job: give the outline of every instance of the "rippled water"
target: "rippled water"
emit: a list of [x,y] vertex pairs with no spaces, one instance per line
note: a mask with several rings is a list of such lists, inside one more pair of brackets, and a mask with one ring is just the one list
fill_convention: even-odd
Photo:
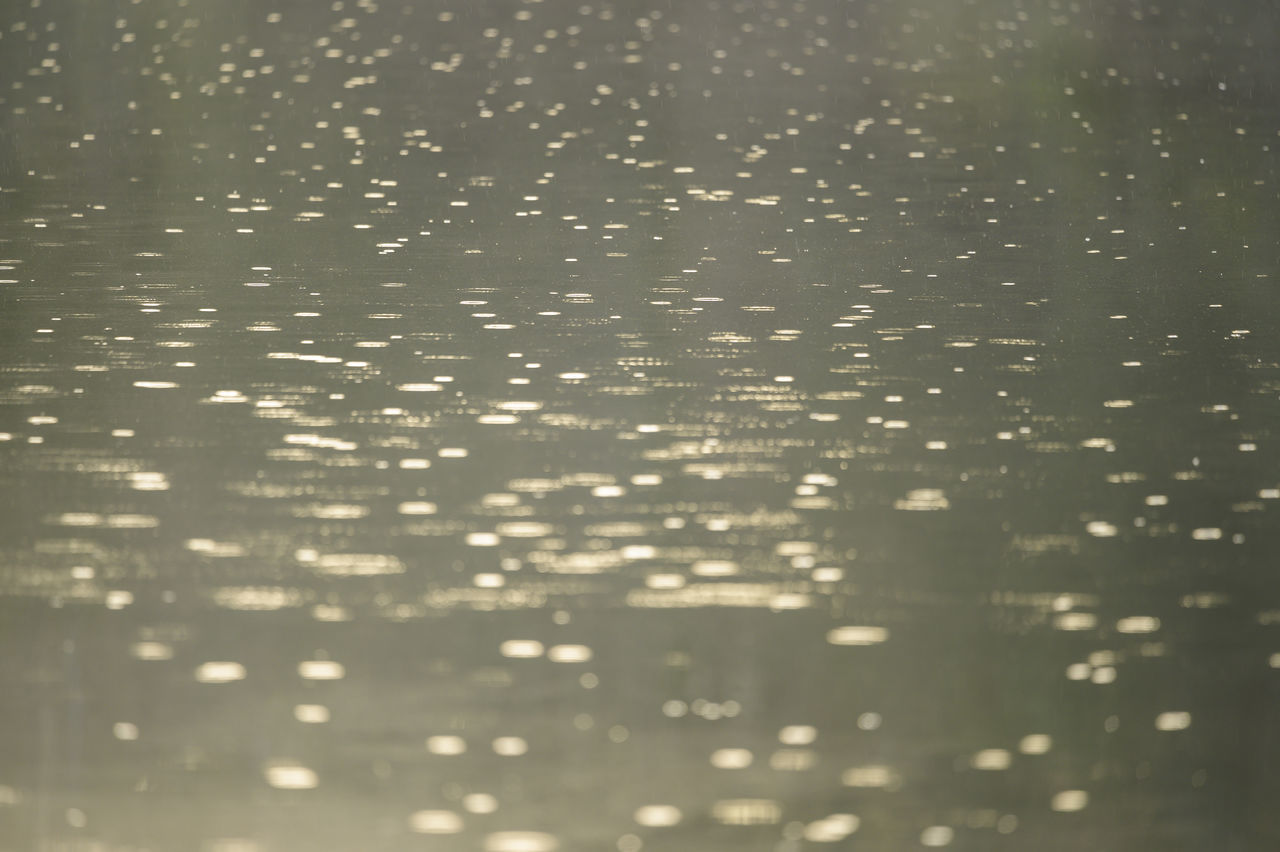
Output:
[[0,28],[0,674],[0,849],[239,852],[370,849],[570,850],[1258,850],[1280,845],[1280,583],[1275,576],[1280,348],[1277,336],[1277,18],[1269,3],[914,2],[192,2],[188,0],[6,6]]

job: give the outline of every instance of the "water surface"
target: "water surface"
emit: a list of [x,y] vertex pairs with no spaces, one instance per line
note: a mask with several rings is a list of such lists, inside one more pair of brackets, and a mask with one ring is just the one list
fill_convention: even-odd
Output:
[[950,849],[1256,850],[1279,842],[1280,585],[1275,578],[1278,398],[1275,11],[1266,5],[1011,2],[205,3],[161,1],[10,7],[2,17],[0,118],[0,672],[0,850],[653,850]]

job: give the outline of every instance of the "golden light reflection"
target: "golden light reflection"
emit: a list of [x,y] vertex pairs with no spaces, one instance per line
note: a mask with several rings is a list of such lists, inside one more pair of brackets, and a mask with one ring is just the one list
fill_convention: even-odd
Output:
[[774,799],[727,799],[716,801],[712,806],[711,812],[713,819],[725,825],[735,825],[740,826],[777,824],[781,819],[782,811],[781,804]]
[[222,684],[243,680],[246,676],[246,669],[241,663],[229,661],[212,661],[201,664],[195,671],[195,678],[199,683]]
[[832,630],[827,633],[827,640],[830,644],[845,646],[866,646],[879,644],[888,640],[889,632],[886,628],[874,626],[843,626]]
[[443,810],[420,810],[411,814],[408,821],[410,830],[416,833],[427,834],[453,834],[461,832],[464,827],[463,821],[459,815],[451,811]]

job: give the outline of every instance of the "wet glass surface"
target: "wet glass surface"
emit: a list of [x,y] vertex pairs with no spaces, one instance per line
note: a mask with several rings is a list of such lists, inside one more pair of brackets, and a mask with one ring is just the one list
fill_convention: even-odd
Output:
[[1280,347],[1277,336],[1277,19],[1270,3],[1020,2],[217,2],[152,1],[6,5],[0,27],[0,829],[0,850],[613,850],[1256,850],[1280,844],[1280,584],[1275,575]]

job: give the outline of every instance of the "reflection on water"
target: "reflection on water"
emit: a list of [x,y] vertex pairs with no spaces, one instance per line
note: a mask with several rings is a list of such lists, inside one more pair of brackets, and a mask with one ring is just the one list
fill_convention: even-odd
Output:
[[6,486],[0,538],[0,849],[233,851],[446,848],[501,852],[849,848],[1253,850],[1277,844],[1280,584],[1274,578],[1280,352],[1271,316],[1277,262],[1275,10],[1266,4],[774,2],[195,3],[120,3],[10,5],[0,28],[0,466]]

